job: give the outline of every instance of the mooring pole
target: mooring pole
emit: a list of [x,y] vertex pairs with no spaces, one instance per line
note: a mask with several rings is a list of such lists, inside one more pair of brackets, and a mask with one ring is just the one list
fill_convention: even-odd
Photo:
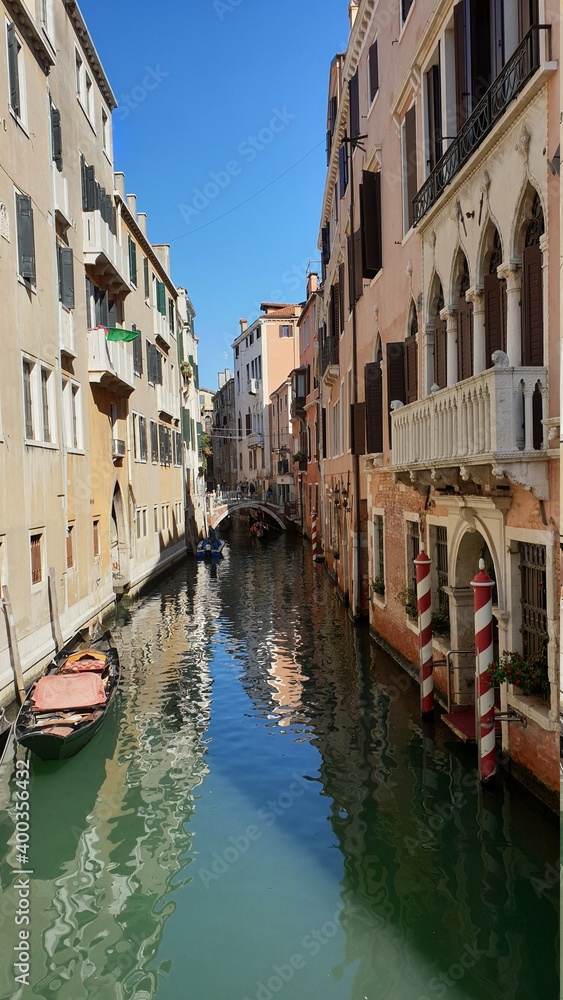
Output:
[[22,670],[14,618],[8,587],[4,584],[2,591],[7,630],[16,689],[17,695],[20,705],[23,705],[25,698],[25,690]]
[[56,575],[54,567],[50,567],[48,575],[49,598],[50,604],[53,636],[54,638],[57,652],[63,647],[63,640],[58,607],[58,602],[56,586]]
[[474,591],[476,670],[477,728],[479,763],[479,778],[484,783],[490,781],[496,773],[494,698],[494,692],[488,672],[488,667],[493,661],[492,593],[494,582],[485,571],[485,564],[483,558],[479,562],[479,572],[471,584]]
[[312,549],[312,557],[314,562],[318,561],[317,560],[317,512],[314,508],[311,513],[312,525],[311,531]]
[[421,551],[414,561],[415,566],[417,589],[417,602],[419,633],[419,647],[421,682],[421,710],[423,717],[432,714],[434,710],[434,685],[432,655],[431,591],[431,584],[430,575],[431,561],[424,550],[425,545],[421,544]]

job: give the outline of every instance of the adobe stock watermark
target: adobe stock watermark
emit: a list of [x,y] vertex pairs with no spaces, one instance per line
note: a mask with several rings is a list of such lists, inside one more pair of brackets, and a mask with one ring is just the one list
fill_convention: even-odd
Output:
[[487,951],[479,948],[474,944],[465,944],[456,962],[450,964],[447,970],[440,973],[429,981],[427,988],[429,992],[419,996],[416,1000],[435,1000],[447,997],[450,988],[454,987],[465,975],[467,971],[475,966],[481,959],[487,955]]
[[226,15],[232,13],[242,4],[243,0],[213,0],[213,7],[220,21],[224,21]]
[[162,70],[159,65],[154,68],[149,66],[145,66],[145,74],[140,84],[133,87],[129,94],[121,95],[119,104],[115,112],[121,120],[125,120],[140,104],[144,102],[151,92],[155,91],[161,84],[166,79],[171,75],[167,72]]
[[293,780],[286,791],[282,792],[276,799],[270,800],[263,806],[258,809],[256,814],[261,826],[250,823],[240,835],[230,837],[227,846],[221,851],[214,852],[209,868],[200,868],[199,876],[206,889],[240,859],[250,849],[251,845],[261,839],[264,830],[274,825],[277,820],[294,805],[295,801],[303,795],[307,787],[303,778],[295,775]]
[[233,158],[226,163],[223,169],[210,172],[208,180],[201,186],[193,189],[193,196],[190,204],[180,203],[179,210],[186,224],[197,217],[231,184],[232,180],[241,174],[245,164],[251,164],[274,140],[297,116],[288,111],[285,105],[282,109],[274,108],[268,124],[260,129],[255,135],[249,135],[239,143],[236,150],[239,159]]

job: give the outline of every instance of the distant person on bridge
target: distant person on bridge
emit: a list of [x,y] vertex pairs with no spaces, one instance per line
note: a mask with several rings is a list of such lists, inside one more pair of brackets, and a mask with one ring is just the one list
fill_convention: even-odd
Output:
[[268,490],[266,492],[266,498],[268,502],[271,502],[272,498],[272,488],[268,486]]
[[249,487],[249,491],[251,499],[255,498],[254,497],[255,491],[255,487],[254,482],[251,482]]

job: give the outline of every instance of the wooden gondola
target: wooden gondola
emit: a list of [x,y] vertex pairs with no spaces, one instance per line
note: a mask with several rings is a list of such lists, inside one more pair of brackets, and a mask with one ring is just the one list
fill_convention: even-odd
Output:
[[80,631],[59,652],[31,688],[17,718],[15,733],[17,742],[44,760],[62,760],[74,755],[89,742],[102,725],[116,693],[120,676],[119,657],[110,632],[106,631],[97,638],[92,638],[87,631]]

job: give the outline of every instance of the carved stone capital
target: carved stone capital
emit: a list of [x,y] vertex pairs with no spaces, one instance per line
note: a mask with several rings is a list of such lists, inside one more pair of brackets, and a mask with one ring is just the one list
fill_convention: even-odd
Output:
[[520,291],[521,285],[521,265],[513,261],[505,261],[498,267],[497,272],[498,277],[504,279],[507,285],[507,293],[518,291]]

